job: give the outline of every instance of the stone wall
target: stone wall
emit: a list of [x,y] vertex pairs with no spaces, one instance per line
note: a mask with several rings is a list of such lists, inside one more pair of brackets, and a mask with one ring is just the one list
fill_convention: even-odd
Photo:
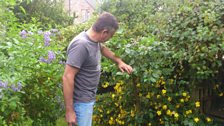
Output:
[[93,5],[88,2],[90,0],[70,0],[70,8],[69,5],[69,0],[64,0],[64,7],[67,12],[68,12],[72,17],[75,11],[76,16],[78,16],[78,18],[75,18],[74,23],[81,23],[87,21],[94,11],[95,7],[93,6],[95,6],[93,3]]

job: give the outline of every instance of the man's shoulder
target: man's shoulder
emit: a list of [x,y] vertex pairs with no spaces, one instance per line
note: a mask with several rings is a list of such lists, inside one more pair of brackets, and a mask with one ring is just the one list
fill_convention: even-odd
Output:
[[89,40],[85,40],[87,39],[83,36],[77,35],[79,36],[74,37],[70,43],[70,45],[78,45],[76,44],[80,45],[84,45],[89,42],[87,41]]
[[88,40],[87,42],[84,38],[80,37],[76,37],[78,36],[74,37],[73,39],[68,46],[67,50],[69,53],[69,50],[76,48],[86,48],[87,50],[88,44],[87,46]]
[[80,34],[73,38],[71,42],[74,42],[72,43],[76,42],[78,44],[83,44],[88,43],[88,38],[87,40],[86,36],[84,32],[81,32]]

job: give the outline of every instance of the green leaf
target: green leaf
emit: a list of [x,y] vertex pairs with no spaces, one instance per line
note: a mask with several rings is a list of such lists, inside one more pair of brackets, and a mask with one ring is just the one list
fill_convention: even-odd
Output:
[[23,13],[26,14],[26,10],[21,6],[19,6]]

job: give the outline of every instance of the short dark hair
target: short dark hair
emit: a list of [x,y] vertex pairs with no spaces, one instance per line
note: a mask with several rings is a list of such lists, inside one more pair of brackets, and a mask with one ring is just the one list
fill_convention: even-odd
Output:
[[119,28],[117,19],[116,18],[116,17],[111,14],[107,12],[103,12],[98,18],[94,24],[93,23],[92,29],[96,32],[100,32],[105,29],[109,30],[111,33],[111,31],[115,31]]

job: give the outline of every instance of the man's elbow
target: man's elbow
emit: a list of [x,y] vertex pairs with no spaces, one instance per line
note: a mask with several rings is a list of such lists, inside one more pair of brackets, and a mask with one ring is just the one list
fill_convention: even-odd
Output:
[[67,75],[63,75],[62,78],[63,85],[65,82],[67,82],[68,78]]
[[74,81],[74,75],[69,74],[65,74],[62,76],[62,80],[63,84],[68,83]]

